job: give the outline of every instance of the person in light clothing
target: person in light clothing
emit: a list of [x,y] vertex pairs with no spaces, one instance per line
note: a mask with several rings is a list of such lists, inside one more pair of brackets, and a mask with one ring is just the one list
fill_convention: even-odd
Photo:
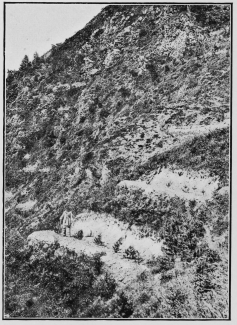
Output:
[[62,235],[65,236],[66,236],[67,231],[66,230],[68,229],[69,236],[71,236],[71,228],[73,220],[73,216],[71,210],[70,212],[68,208],[63,212],[63,213],[61,217],[60,218],[60,223],[62,227]]

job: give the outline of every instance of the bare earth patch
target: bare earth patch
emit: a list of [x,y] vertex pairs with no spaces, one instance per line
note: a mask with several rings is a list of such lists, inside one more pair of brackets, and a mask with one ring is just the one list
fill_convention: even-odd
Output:
[[50,230],[44,231],[38,231],[33,233],[28,237],[28,241],[29,245],[35,246],[39,243],[45,243],[45,248],[46,246],[57,242],[61,247],[55,251],[55,255],[63,255],[65,249],[72,251],[79,255],[83,253],[87,255],[92,255],[98,253],[104,253],[105,255],[101,258],[104,263],[105,270],[112,274],[120,286],[126,285],[136,280],[137,276],[148,268],[143,264],[139,264],[135,261],[123,258],[122,253],[114,253],[112,249],[106,246],[97,246],[93,241],[93,237],[85,237],[81,240],[76,239],[71,237],[64,237]]
[[133,181],[125,180],[119,183],[118,186],[122,187],[142,189],[147,193],[152,193],[163,194],[167,195],[171,197],[178,196],[184,199],[193,200],[204,201],[211,198],[214,191],[218,186],[218,181],[214,179],[203,174],[193,172],[192,174],[188,173],[183,170],[176,171],[174,172],[168,169],[163,169],[160,173],[154,174],[151,179],[146,182],[145,180],[141,180]]

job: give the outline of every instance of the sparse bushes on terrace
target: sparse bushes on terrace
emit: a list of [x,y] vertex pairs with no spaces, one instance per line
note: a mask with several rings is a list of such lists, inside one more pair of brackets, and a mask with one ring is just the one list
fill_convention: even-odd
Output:
[[[117,193],[114,186],[110,192],[103,193],[106,188],[97,189],[97,193],[93,194],[97,203],[95,211],[111,213],[119,219],[131,225],[136,225],[142,228],[145,224],[150,230],[150,234],[154,230],[161,239],[165,239],[163,249],[167,256],[176,256],[188,261],[194,259],[194,254],[198,241],[203,238],[205,232],[204,225],[208,221],[207,211],[202,206],[197,210],[195,204],[191,204],[189,208],[187,208],[183,199],[177,198],[166,198],[162,195],[155,197],[151,197],[145,194],[140,190],[129,191],[128,189],[122,189]],[[144,236],[150,236],[148,230]],[[99,194],[100,202],[97,198]],[[190,213],[192,217],[190,219]]]

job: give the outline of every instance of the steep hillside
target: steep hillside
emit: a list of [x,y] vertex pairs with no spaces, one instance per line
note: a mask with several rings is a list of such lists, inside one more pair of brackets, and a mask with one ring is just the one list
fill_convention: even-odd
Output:
[[[133,286],[126,293],[133,292],[134,300],[130,294],[130,311],[124,317],[190,318],[201,317],[228,318],[228,232],[229,210],[229,140],[230,106],[230,7],[222,5],[112,5],[106,7],[83,29],[61,44],[56,45],[42,57],[36,55],[31,63],[25,56],[19,71],[9,71],[7,76],[6,109],[6,160],[5,227],[7,240],[19,236],[24,239],[35,230],[56,230],[60,216],[66,207],[70,208],[75,216],[87,210],[107,216],[108,220],[117,219],[127,230],[136,229],[139,238],[152,236],[153,240],[162,243],[163,255],[147,260],[150,274],[159,274],[159,280],[160,288],[152,290],[151,282],[145,282],[143,289]],[[99,218],[97,224],[104,238],[109,229]],[[183,301],[183,310],[172,307],[175,301]],[[172,297],[167,298],[171,288],[175,288]],[[167,306],[163,300],[164,296],[170,301]],[[178,263],[183,263],[180,270]],[[187,288],[181,284],[188,283]]]

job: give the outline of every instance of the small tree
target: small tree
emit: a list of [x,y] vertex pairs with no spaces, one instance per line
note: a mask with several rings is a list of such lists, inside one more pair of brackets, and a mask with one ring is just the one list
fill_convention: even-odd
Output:
[[113,249],[115,253],[119,252],[120,248],[120,247],[122,244],[122,238],[121,238],[117,240],[113,246]]
[[99,235],[94,238],[94,243],[100,246],[104,246],[104,242],[102,240],[102,235],[101,234],[97,234]]
[[28,57],[29,56],[25,55],[21,63],[20,67],[20,71],[26,71],[28,70],[30,66],[30,62]]
[[142,259],[139,253],[133,246],[129,246],[125,251],[123,255],[126,258],[138,261],[142,261]]
[[35,52],[34,55],[33,59],[32,64],[34,67],[38,67],[40,63],[40,61],[41,61],[39,56],[37,52]]

